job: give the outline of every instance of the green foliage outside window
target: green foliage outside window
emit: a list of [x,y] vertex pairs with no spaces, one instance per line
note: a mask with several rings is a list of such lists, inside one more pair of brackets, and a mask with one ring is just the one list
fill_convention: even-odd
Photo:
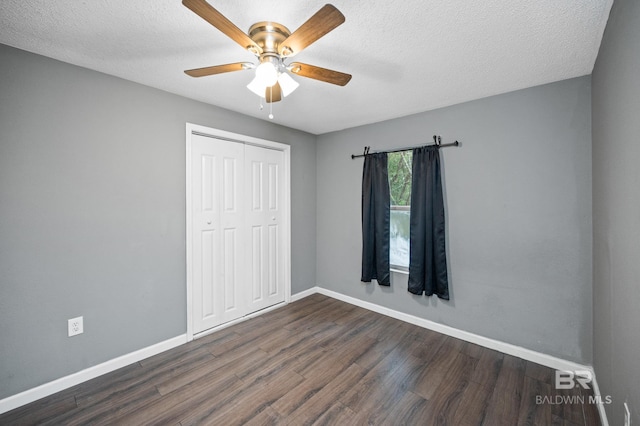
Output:
[[412,150],[397,152],[388,154],[388,169],[391,201],[391,205],[396,206],[410,206],[411,186],[412,162]]

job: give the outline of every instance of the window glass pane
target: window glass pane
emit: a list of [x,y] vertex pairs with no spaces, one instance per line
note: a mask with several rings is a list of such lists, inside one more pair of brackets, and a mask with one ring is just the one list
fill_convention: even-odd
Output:
[[410,211],[406,210],[391,210],[390,217],[390,263],[394,266],[399,266],[407,269],[409,265],[409,231]]
[[409,262],[409,231],[412,164],[412,163],[412,150],[388,154],[388,170],[391,200],[390,229],[390,262],[392,267],[408,270]]

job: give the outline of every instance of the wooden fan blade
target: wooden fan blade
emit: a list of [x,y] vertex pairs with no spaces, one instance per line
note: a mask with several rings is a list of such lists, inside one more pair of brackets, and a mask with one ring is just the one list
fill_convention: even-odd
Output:
[[280,84],[277,82],[271,87],[267,87],[265,91],[265,99],[267,103],[276,102],[277,102],[281,101],[282,97]]
[[326,4],[279,45],[279,54],[286,57],[294,56],[308,46],[346,21],[344,15],[336,8],[330,4]]
[[245,33],[241,30],[223,15],[204,0],[182,0],[182,4],[188,8],[215,27],[244,48],[249,50],[257,55],[262,54],[262,49]]
[[194,69],[183,71],[188,75],[192,77],[200,77],[218,74],[229,72],[237,71],[241,71],[247,69],[247,63],[243,62],[238,62],[240,63],[235,63],[213,66]]
[[296,62],[290,64],[289,68],[291,72],[297,75],[322,81],[341,86],[345,86],[351,79],[353,77],[349,74],[307,64]]

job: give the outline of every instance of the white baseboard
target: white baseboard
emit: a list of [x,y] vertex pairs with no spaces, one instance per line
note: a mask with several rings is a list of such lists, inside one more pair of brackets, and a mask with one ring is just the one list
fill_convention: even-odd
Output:
[[42,398],[110,372],[168,350],[178,346],[187,342],[186,334],[184,334],[121,356],[89,368],[55,380],[6,398],[0,401],[0,414],[4,413]]
[[603,426],[608,426],[606,414],[593,367],[566,360],[525,348],[475,334],[398,311],[319,287],[315,287],[297,294],[295,301],[306,297],[316,292],[381,314],[469,342],[558,370],[567,371],[589,371],[593,379],[593,388],[594,394],[598,400],[598,409],[601,421]]
[[309,289],[308,289],[298,293],[292,295],[291,298],[291,302],[297,301],[302,299],[311,295],[319,292],[319,287],[314,287]]

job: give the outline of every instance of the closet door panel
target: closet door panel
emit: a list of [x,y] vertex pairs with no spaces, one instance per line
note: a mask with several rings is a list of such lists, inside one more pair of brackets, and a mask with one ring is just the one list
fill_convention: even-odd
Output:
[[283,235],[282,230],[283,213],[278,201],[282,196],[283,169],[284,157],[282,152],[265,148],[247,145],[245,151],[245,160],[247,175],[246,182],[249,182],[246,196],[248,208],[247,213],[247,223],[251,230],[247,244],[248,248],[247,255],[252,266],[249,270],[251,286],[248,299],[250,305],[249,310],[254,311],[265,308],[274,304],[284,301],[284,285],[283,281],[284,263],[282,252]]
[[202,136],[193,135],[192,140],[191,160],[192,168],[191,174],[192,272],[192,327],[195,334],[245,315],[247,307],[242,298],[244,290],[238,287],[242,285],[242,258],[244,215],[242,208],[244,187],[244,145]]

